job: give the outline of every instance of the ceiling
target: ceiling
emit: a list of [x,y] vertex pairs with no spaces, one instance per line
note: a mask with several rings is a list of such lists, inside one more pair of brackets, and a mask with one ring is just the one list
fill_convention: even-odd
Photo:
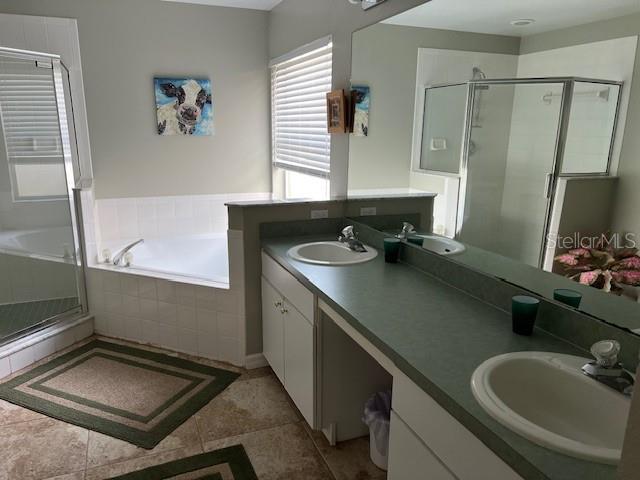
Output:
[[282,1],[280,0],[163,0],[173,2],[195,4],[216,6],[220,6],[251,9],[264,10],[269,11]]
[[[613,18],[633,13],[640,12],[640,0],[432,0],[384,21],[390,24],[443,29],[515,36],[525,36],[592,22],[597,20]],[[513,19],[535,19],[532,25],[517,27],[510,24]]]

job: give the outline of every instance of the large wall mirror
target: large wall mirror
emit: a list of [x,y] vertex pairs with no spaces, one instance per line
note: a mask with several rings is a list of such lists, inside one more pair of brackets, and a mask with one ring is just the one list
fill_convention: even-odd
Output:
[[[430,231],[417,231],[423,248],[553,299],[555,289],[569,289],[581,295],[579,310],[640,334],[640,188],[636,180],[640,174],[640,63],[637,38],[640,33],[640,3],[636,0],[618,0],[614,3],[591,0],[557,2],[530,0],[515,8],[512,1],[433,0],[353,34],[352,85],[368,85],[370,94],[368,135],[350,137],[349,195],[435,192],[434,217]],[[387,231],[397,234],[402,224]]]

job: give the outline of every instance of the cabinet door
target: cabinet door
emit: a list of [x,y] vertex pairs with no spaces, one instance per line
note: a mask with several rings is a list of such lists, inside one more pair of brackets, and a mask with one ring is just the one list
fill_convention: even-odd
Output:
[[284,336],[283,317],[282,310],[284,305],[284,301],[281,295],[262,277],[262,319],[263,341],[263,354],[280,381],[284,384],[285,375],[284,366]]
[[284,328],[284,340],[285,387],[290,396],[310,426],[314,427],[314,329],[310,322],[285,299]]
[[387,480],[456,480],[456,478],[408,427],[393,410],[391,413],[390,436],[388,469]]

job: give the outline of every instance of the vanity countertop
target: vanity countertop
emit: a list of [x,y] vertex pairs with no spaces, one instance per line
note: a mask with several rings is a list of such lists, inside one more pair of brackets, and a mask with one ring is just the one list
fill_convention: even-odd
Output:
[[394,363],[398,369],[411,379],[525,479],[580,480],[612,480],[616,478],[616,467],[573,458],[536,445],[501,425],[486,414],[474,398],[470,386],[470,379],[476,367],[489,358],[504,353],[520,351],[549,351],[584,356],[589,354],[568,343],[537,329],[531,338],[512,334],[510,315],[442,282],[426,273],[403,263],[386,264],[382,252],[371,262],[349,266],[322,266],[303,263],[289,258],[286,253],[291,246],[310,241],[335,239],[331,237],[308,237],[264,239],[262,245],[268,254],[329,305]]

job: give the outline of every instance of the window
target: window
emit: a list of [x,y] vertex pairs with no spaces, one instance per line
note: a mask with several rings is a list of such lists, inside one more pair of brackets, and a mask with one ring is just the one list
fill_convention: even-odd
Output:
[[2,123],[2,133],[9,170],[14,201],[47,200],[66,198],[66,180],[54,82],[51,69],[38,67],[33,63],[16,62],[5,67],[0,75],[0,115]]
[[320,200],[329,198],[329,183],[327,179],[310,175],[303,174],[293,171],[285,171],[285,199],[309,199]]
[[331,90],[332,78],[332,44],[330,38],[325,38],[304,47],[271,62],[272,96],[272,161],[274,167],[285,170],[285,197],[290,198],[315,197],[326,198],[328,194],[330,167],[330,136],[327,131],[326,93]]

